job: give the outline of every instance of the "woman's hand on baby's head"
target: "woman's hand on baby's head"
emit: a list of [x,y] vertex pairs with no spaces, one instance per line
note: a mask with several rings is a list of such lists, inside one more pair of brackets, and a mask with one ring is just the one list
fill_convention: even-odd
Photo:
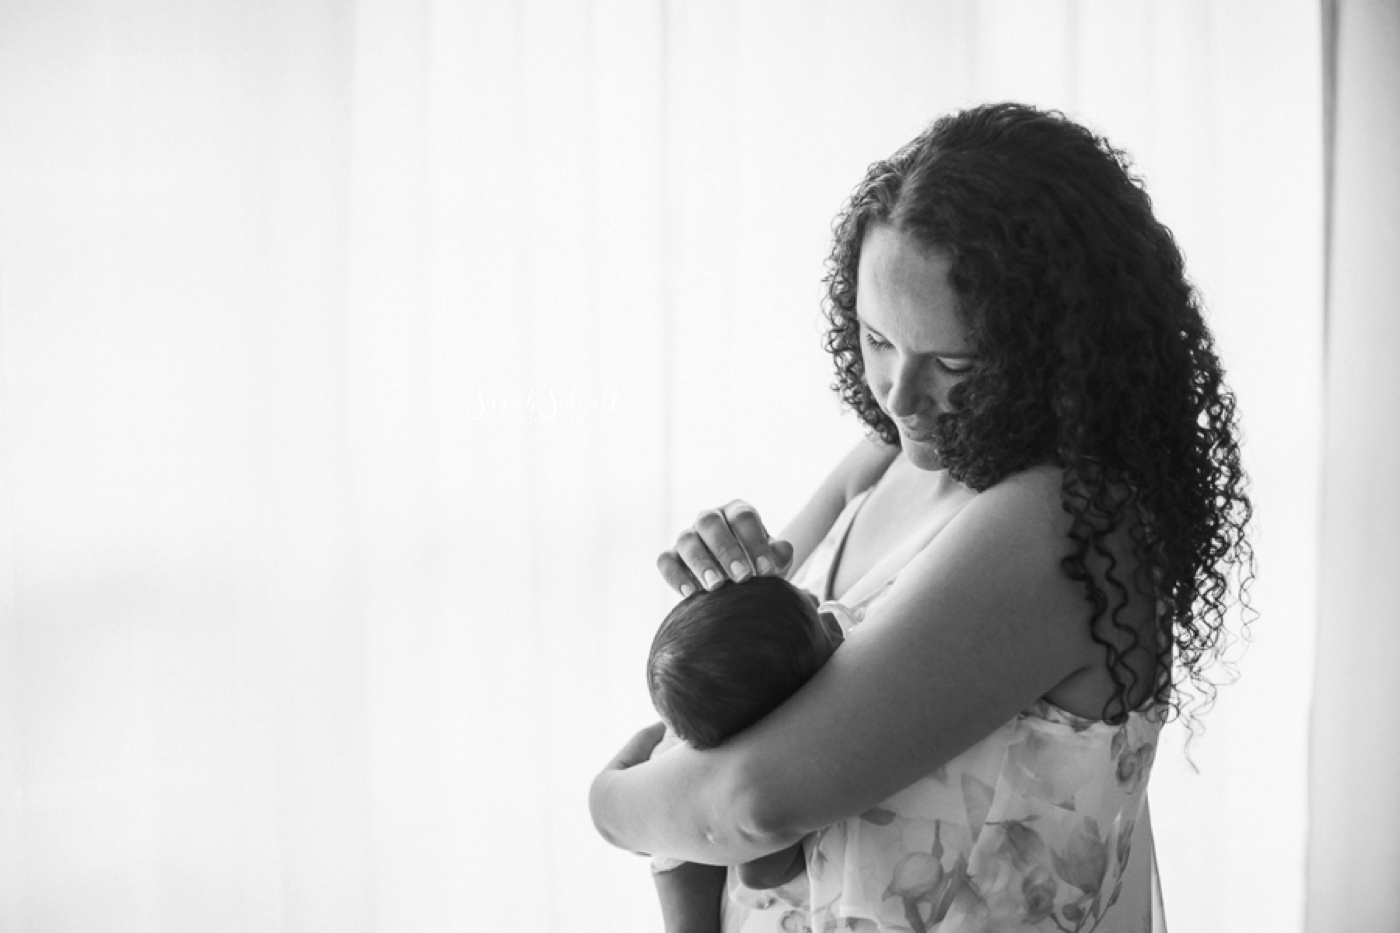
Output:
[[658,558],[657,565],[666,583],[686,597],[700,588],[713,590],[729,580],[740,581],[753,576],[781,576],[787,570],[793,555],[792,545],[785,541],[770,539],[755,508],[741,500],[733,500],[722,508],[701,512],[693,527],[681,532],[673,549],[663,552]]

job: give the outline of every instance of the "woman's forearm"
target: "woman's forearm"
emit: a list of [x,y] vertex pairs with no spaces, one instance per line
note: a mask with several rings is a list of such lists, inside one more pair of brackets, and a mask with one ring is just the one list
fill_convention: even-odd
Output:
[[622,770],[606,769],[596,778],[590,790],[590,809],[596,828],[609,843],[628,850],[713,865],[739,864],[778,851],[800,840],[802,835],[767,830],[742,782],[729,775],[726,762],[703,760],[722,758],[722,753],[678,748],[655,760]]
[[792,544],[794,552],[788,571],[789,578],[804,562],[826,535],[851,497],[875,483],[899,453],[899,447],[886,445],[877,438],[867,437],[855,445],[783,530],[780,537]]

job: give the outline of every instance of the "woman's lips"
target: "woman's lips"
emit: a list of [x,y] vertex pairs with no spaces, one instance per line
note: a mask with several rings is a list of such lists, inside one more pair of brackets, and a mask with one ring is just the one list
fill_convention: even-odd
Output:
[[917,430],[900,424],[900,431],[907,437],[917,442],[930,442],[934,439],[932,427],[927,431]]

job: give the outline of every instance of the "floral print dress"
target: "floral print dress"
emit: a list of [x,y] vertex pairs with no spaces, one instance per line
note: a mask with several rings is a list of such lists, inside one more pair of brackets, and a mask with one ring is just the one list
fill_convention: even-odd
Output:
[[[829,933],[833,931],[911,931],[915,933],[991,933],[995,931],[1140,931],[1158,933],[1164,929],[1146,802],[1146,787],[1162,721],[1159,710],[1133,712],[1121,726],[1080,718],[1041,700],[971,748],[875,808],[809,836],[805,843],[807,873],[782,888],[762,892],[743,887],[731,869],[723,918],[725,933]],[[847,532],[866,492],[851,500],[825,539],[793,577],[794,584],[825,596]],[[829,599],[820,610],[833,613],[847,631],[858,625],[889,589],[892,580],[850,605]],[[934,534],[975,494],[949,480],[948,508]]]

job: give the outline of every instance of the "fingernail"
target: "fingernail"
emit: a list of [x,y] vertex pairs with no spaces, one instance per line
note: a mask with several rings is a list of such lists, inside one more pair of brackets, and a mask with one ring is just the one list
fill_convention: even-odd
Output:
[[721,581],[721,577],[717,571],[713,569],[705,570],[704,577],[704,582],[708,590],[712,589],[719,585]]
[[741,580],[749,575],[749,568],[747,564],[740,560],[735,559],[730,565],[731,575],[735,580]]
[[694,587],[688,584],[683,584],[680,588],[680,592],[683,598],[687,598],[694,593]]
[[765,556],[760,556],[756,561],[757,568],[760,574],[766,574],[772,572],[773,566],[770,560]]

